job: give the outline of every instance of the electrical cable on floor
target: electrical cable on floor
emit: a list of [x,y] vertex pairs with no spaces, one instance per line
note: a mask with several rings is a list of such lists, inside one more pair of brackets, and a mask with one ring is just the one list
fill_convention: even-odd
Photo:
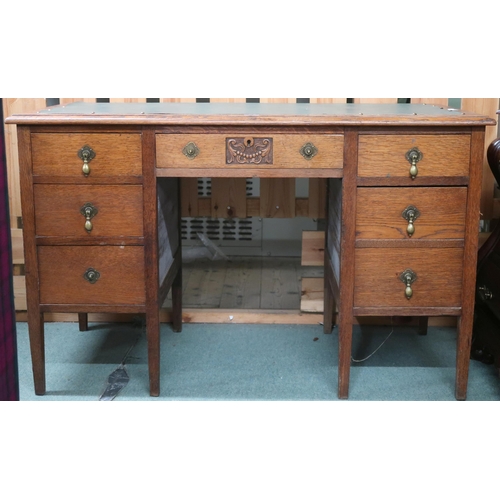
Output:
[[134,349],[142,335],[146,333],[145,322],[142,318],[141,325],[141,331],[137,336],[133,344],[129,347],[120,364],[109,376],[107,385],[100,397],[98,401],[112,401],[118,394],[129,382],[129,376],[125,367],[128,357],[132,350]]
[[359,360],[355,359],[354,359],[351,354],[351,358],[352,362],[359,363],[363,362],[370,358],[372,356],[382,347],[392,334],[394,330],[393,322],[391,316],[391,327],[392,327],[390,332],[388,335],[383,341],[371,354],[364,358]]

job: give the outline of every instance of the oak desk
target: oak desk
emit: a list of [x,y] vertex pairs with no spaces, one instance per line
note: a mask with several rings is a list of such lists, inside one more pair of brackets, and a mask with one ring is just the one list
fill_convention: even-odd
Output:
[[[171,287],[173,299],[173,329],[181,330],[181,265],[179,177],[324,178],[328,184],[325,256],[325,332],[331,332],[335,306],[339,313],[339,398],[348,398],[353,318],[357,316],[458,316],[456,399],[466,398],[474,303],[479,214],[485,126],[496,124],[491,118],[427,105],[285,104],[72,104],[7,118],[7,123],[17,124],[20,166],[29,331],[36,393],[45,393],[43,314],[50,311],[79,313],[81,328],[85,328],[87,312],[130,312],[146,314],[150,395],[159,396],[159,307]],[[227,216],[236,215],[228,205]]]

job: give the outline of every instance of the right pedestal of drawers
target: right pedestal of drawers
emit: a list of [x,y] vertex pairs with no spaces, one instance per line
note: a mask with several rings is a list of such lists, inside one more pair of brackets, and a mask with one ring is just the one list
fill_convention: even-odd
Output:
[[[333,178],[329,183],[329,222],[327,236],[327,288],[325,295],[325,307],[339,306],[339,398],[348,398],[353,321],[358,316],[458,316],[456,382],[455,397],[461,401],[466,397],[472,327],[484,134],[483,129],[426,127],[406,129],[399,128],[348,129],[345,134],[344,177],[342,184]],[[325,331],[330,327],[325,320]]]

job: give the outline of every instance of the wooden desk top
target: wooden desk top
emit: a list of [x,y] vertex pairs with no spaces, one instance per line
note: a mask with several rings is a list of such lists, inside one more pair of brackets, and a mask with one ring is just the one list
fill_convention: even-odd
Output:
[[6,118],[6,124],[35,125],[87,125],[91,124],[124,125],[253,125],[282,125],[351,126],[361,125],[384,126],[423,126],[427,125],[456,126],[475,126],[496,125],[495,119],[456,109],[422,104],[306,104],[214,103],[89,103],[77,102],[66,105],[60,105],[47,108],[36,113],[16,114]]

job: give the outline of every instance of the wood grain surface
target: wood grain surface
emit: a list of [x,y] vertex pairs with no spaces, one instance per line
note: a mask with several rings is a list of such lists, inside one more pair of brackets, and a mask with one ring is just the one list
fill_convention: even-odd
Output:
[[323,312],[324,308],[324,278],[308,278],[304,277],[302,280],[301,295],[300,310],[303,312]]
[[[11,124],[3,124],[5,133],[5,150],[7,165],[7,175],[9,199],[10,219],[10,224],[12,228],[18,228],[18,220],[22,215],[20,187],[20,169],[16,126]],[[41,98],[2,98],[4,119],[15,113],[35,112],[45,106],[45,99]]]
[[411,103],[418,104],[423,104],[441,106],[439,107],[447,108],[448,106],[448,98],[411,98]]
[[301,263],[302,266],[323,266],[325,255],[325,231],[302,231],[302,238]]
[[456,386],[455,396],[457,400],[465,400],[467,392],[467,386],[474,315],[475,292],[478,251],[478,226],[480,218],[480,209],[481,185],[484,155],[484,148],[485,130],[477,129],[472,131],[471,146],[471,155],[470,180],[467,195],[467,211],[465,225],[465,241],[462,272],[462,314],[458,322],[457,355]]
[[[340,202],[337,206],[337,211],[340,206],[340,219],[336,222],[340,222],[339,249],[340,267],[339,274],[335,276],[338,289],[333,291],[333,295],[338,297],[337,305],[338,309],[339,340],[338,397],[343,400],[348,397],[352,344],[353,308],[353,301],[355,282],[355,254],[354,250],[355,242],[355,209],[357,201],[356,176],[356,170],[358,162],[358,145],[359,139],[358,130],[349,130],[345,132],[344,155],[345,174],[342,182],[332,181],[329,188],[340,189],[342,194]],[[330,232],[327,239],[330,247]]]
[[403,135],[394,136],[390,135],[360,135],[359,144],[359,156],[358,175],[362,177],[409,177],[410,162],[405,158],[405,154],[415,146],[423,153],[423,158],[417,163],[418,173],[417,178],[447,176],[468,176],[470,153],[470,135],[466,134],[446,135]]
[[[226,138],[238,137],[238,134],[162,134],[157,136],[157,169],[164,169],[178,168],[189,169],[228,168],[247,170],[253,168],[272,169],[276,168],[299,169],[313,169],[342,168],[343,162],[343,137],[339,135],[271,134],[259,134],[258,137],[270,137],[273,141],[273,164],[240,163],[234,162],[229,165],[226,164]],[[318,154],[307,161],[300,153],[300,149],[308,142],[312,142],[318,148]],[[199,155],[192,159],[183,154],[183,148],[191,141],[199,148]]]
[[[464,249],[460,248],[411,248],[407,250],[386,248],[356,248],[355,253],[355,273],[354,306],[359,307],[367,306],[378,307],[388,306],[409,308],[414,307],[459,307],[462,302],[462,269]],[[417,275],[417,279],[412,286],[413,292],[413,297],[409,301],[405,295],[405,285],[399,278],[400,274],[410,267]]]
[[295,179],[291,178],[281,179],[271,178],[261,179],[260,188],[260,216],[265,218],[278,217],[286,217],[288,218],[295,217]]
[[[358,201],[356,209],[356,239],[405,239],[414,241],[420,239],[463,239],[467,196],[467,187],[421,187],[419,188],[358,188]],[[415,233],[410,237],[407,232],[408,222],[402,216],[402,212],[410,205],[415,206],[421,214],[414,222]]]
[[216,218],[231,218],[235,217],[242,218],[247,218],[246,187],[246,178],[240,178],[234,179],[230,178],[213,178],[211,184],[212,184],[211,199],[211,217]]
[[142,173],[141,140],[140,134],[109,134],[53,133],[41,134],[35,133],[31,135],[33,154],[33,175],[72,177],[83,182],[85,178],[82,173],[83,161],[78,157],[77,153],[83,146],[88,145],[93,149],[96,155],[89,163],[90,171],[89,179],[100,178],[115,175],[135,175],[139,177]]
[[324,218],[326,210],[327,183],[327,179],[309,178],[308,201],[308,209],[307,216],[313,219]]
[[[142,206],[143,202],[142,186],[126,185],[101,186],[97,185],[69,185],[35,184],[34,189],[34,198],[36,206],[35,220],[37,236],[85,237],[91,240],[97,237],[132,236],[143,236]],[[89,233],[84,227],[86,219],[80,212],[81,207],[87,203],[91,203],[99,212],[91,219],[92,229]]]
[[[40,246],[38,250],[40,285],[40,303],[45,304],[86,304],[99,305],[144,304],[145,299],[144,272],[144,248],[139,246],[108,246],[104,247],[82,246]],[[102,275],[94,285],[84,279],[84,274],[88,268],[94,268]]]
[[17,135],[19,150],[20,183],[23,219],[23,236],[24,244],[25,266],[26,303],[28,318],[30,343],[35,391],[36,394],[44,394],[46,389],[45,370],[45,354],[44,321],[43,314],[40,308],[39,294],[40,290],[39,267],[35,237],[35,208],[33,192],[32,159],[32,151],[29,127],[19,126],[17,130]]

